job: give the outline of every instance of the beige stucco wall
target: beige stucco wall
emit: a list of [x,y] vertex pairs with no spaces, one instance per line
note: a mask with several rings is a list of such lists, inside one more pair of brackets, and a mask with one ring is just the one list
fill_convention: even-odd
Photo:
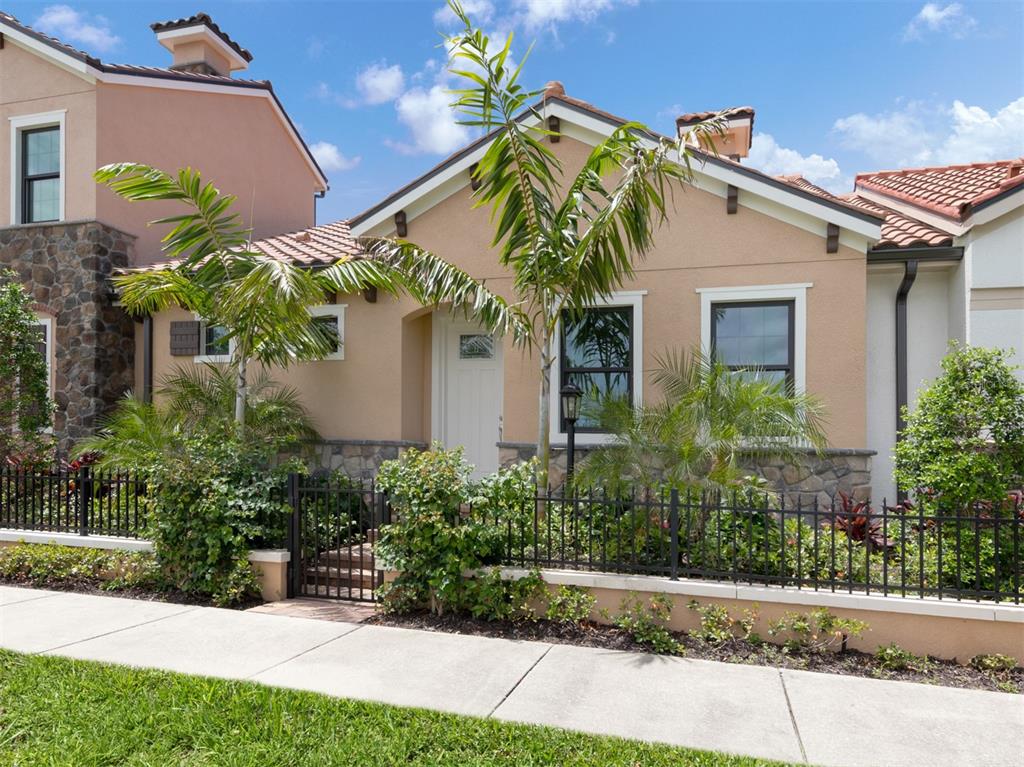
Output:
[[308,163],[265,96],[202,92],[199,87],[149,87],[140,77],[133,86],[92,83],[47,61],[42,57],[9,41],[0,52],[0,226],[9,224],[11,183],[9,117],[65,110],[65,220],[95,219],[138,237],[135,255],[140,264],[160,260],[159,240],[168,229],[147,227],[149,221],[182,210],[177,204],[129,204],[95,183],[91,175],[100,165],[122,161],[143,162],[172,172],[186,165],[198,169],[224,192],[237,195],[236,211],[254,228],[257,238],[306,227],[314,224],[316,179]]
[[[314,177],[297,146],[291,140],[266,99],[252,96],[100,83],[97,94],[98,126],[97,165],[123,161],[143,162],[172,172],[185,165],[201,170],[204,179],[213,181],[222,191],[239,197],[234,210],[254,228],[256,238],[311,226],[314,221]],[[136,247],[137,261],[146,264],[160,259],[159,242],[167,227],[146,227],[147,222],[181,209],[173,204],[130,204],[101,188],[97,196],[97,217],[139,237]]]
[[9,118],[65,110],[65,157],[66,161],[65,220],[92,219],[96,217],[96,188],[91,176],[96,167],[96,121],[97,99],[95,86],[80,77],[49,63],[9,40],[0,51],[0,227],[15,223],[10,221],[11,193],[11,131]]
[[[657,355],[668,349],[692,347],[700,343],[700,302],[697,288],[813,282],[807,293],[807,389],[822,398],[829,414],[827,433],[832,447],[864,448],[866,440],[865,383],[865,255],[843,245],[837,254],[826,254],[824,238],[742,206],[736,215],[727,215],[723,198],[691,188],[676,190],[672,219],[657,232],[655,247],[624,290],[647,290],[643,301],[644,397],[657,397],[649,381]],[[281,377],[299,389],[323,436],[331,439],[426,440],[430,434],[430,320],[413,301],[382,296],[372,305],[359,296],[346,296],[345,360],[301,363]],[[507,298],[512,298],[512,282],[490,247],[492,228],[486,209],[472,210],[468,187],[409,221],[409,238],[462,267]],[[537,357],[517,349],[505,338],[503,440],[517,442],[535,441],[538,407]],[[155,322],[155,369],[157,379],[173,360],[168,357],[167,314]],[[582,162],[588,147],[565,137],[556,147],[569,173]]]

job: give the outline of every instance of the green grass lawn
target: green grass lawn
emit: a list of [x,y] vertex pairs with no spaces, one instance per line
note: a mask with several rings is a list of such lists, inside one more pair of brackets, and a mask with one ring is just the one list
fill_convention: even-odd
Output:
[[535,727],[348,700],[257,685],[0,651],[0,765],[118,765],[250,765],[264,767],[300,765],[359,767],[409,765],[505,765],[519,767],[527,765],[692,765],[704,767],[753,767],[771,762]]

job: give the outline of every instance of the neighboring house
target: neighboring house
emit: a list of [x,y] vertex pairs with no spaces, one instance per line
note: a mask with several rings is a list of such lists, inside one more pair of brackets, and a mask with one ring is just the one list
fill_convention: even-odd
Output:
[[100,166],[119,161],[143,162],[172,172],[190,165],[239,198],[238,207],[260,236],[315,224],[315,197],[327,191],[326,179],[267,81],[235,78],[234,73],[246,69],[253,56],[219,29],[206,14],[151,25],[159,43],[171,53],[168,67],[109,64],[42,34],[0,11],[0,199],[0,264],[13,267],[34,297],[47,339],[52,388],[58,408],[54,424],[63,446],[94,429],[99,416],[128,389],[139,385],[134,376],[135,346],[144,344],[145,333],[114,305],[109,276],[114,269],[160,261],[160,228],[147,228],[146,222],[177,211],[175,205],[132,205],[95,183],[91,174]]
[[[940,374],[940,362],[952,341],[979,346],[1013,349],[1012,363],[1024,365],[1024,160],[1015,160],[858,174],[854,192],[837,198],[800,178],[786,179],[826,198],[841,199],[885,216],[881,239],[868,253],[867,328],[868,446],[877,453],[873,463],[873,488],[876,496],[895,497],[892,452],[902,422],[898,412],[904,404],[913,409],[920,386]],[[1024,379],[1024,367],[1018,368],[1017,375]]]

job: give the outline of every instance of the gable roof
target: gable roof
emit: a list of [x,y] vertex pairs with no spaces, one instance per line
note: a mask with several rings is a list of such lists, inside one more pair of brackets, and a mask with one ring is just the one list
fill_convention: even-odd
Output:
[[330,188],[326,176],[278,98],[270,81],[239,78],[229,76],[180,71],[168,68],[136,65],[107,63],[58,39],[37,31],[6,12],[0,11],[0,34],[5,34],[39,52],[48,52],[62,65],[88,78],[111,83],[133,85],[161,85],[206,91],[255,95],[269,99],[275,112],[283,122],[286,131],[297,146],[317,180],[322,191]]
[[880,237],[873,250],[930,247],[947,247],[952,245],[953,237],[949,233],[912,218],[890,208],[885,207],[854,193],[840,196],[834,195],[797,174],[777,177],[789,184],[825,198],[840,200],[884,217]]
[[1024,188],[1024,157],[1019,159],[944,166],[882,171],[857,174],[855,188],[871,191],[962,223],[975,210],[998,197]]
[[[764,192],[763,185],[782,193],[782,199],[793,205],[799,200],[812,203],[811,207],[801,204],[800,209],[826,221],[836,217],[830,211],[846,216],[842,223],[853,225],[860,224],[861,234],[880,224],[883,216],[834,197],[826,198],[780,180],[753,168],[696,147],[690,147],[696,161],[695,170],[708,172],[708,165],[724,172],[715,174],[740,188],[757,188]],[[385,210],[396,206],[400,209],[426,192],[426,187],[444,173],[469,164],[471,157],[485,148],[501,132],[499,127],[455,152],[432,168],[371,207],[352,217],[349,222],[357,231]],[[516,117],[518,121],[525,122],[536,113],[544,111],[566,112],[569,119],[576,114],[612,130],[630,121],[600,109],[585,101],[549,90],[542,100]],[[654,141],[668,138],[649,130],[647,137]]]

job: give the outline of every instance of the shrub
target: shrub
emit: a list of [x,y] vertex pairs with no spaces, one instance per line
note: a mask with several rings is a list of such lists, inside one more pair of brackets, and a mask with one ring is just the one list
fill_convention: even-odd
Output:
[[973,657],[970,662],[972,667],[980,671],[989,672],[1003,672],[1012,670],[1017,666],[1017,661],[1014,657],[1001,654],[981,654]]
[[152,466],[148,472],[150,483],[150,531],[158,561],[164,576],[173,586],[185,592],[209,596],[217,605],[227,605],[259,592],[256,577],[247,561],[249,540],[263,536],[263,526],[269,522],[275,527],[284,517],[286,508],[282,501],[274,499],[282,477],[266,470],[265,455],[248,451],[234,440],[212,435],[184,440],[181,454]]
[[0,548],[0,578],[19,583],[28,583],[38,587],[55,586],[70,587],[92,586],[110,590],[121,590],[135,588],[158,589],[161,585],[159,569],[152,553],[64,546],[19,543],[13,546]]
[[44,356],[37,347],[39,340],[37,329],[38,322],[31,308],[31,297],[17,281],[17,274],[4,268],[0,273],[0,460],[23,465],[35,465],[51,459],[53,440],[45,431],[51,424],[53,405],[48,396],[48,367]]
[[895,478],[901,486],[915,490],[919,500],[931,511],[941,508],[946,514],[959,514],[981,501],[999,510],[1008,509],[1007,492],[1024,484],[1024,384],[1016,378],[1004,350],[953,346],[942,362],[942,375],[919,393],[914,412],[905,412],[907,424],[895,453]]
[[929,667],[930,663],[926,657],[919,656],[901,647],[894,642],[887,645],[879,646],[874,655],[877,667],[886,671],[901,671],[905,670],[924,671]]
[[478,481],[471,491],[470,501],[475,511],[488,521],[510,525],[516,530],[532,528],[533,523],[536,493],[536,475],[538,463],[537,458],[532,458],[528,461],[515,463],[502,468]]
[[701,625],[698,630],[691,632],[691,636],[709,643],[718,644],[737,637],[756,643],[760,643],[760,639],[754,631],[758,616],[756,605],[754,609],[745,609],[740,618],[733,618],[725,606],[716,604],[702,605],[694,599],[687,604],[688,608],[697,612],[700,616]]
[[781,618],[769,624],[768,635],[773,636],[787,636],[782,647],[788,651],[807,651],[815,653],[826,651],[838,643],[840,651],[845,651],[848,638],[860,636],[868,627],[867,623],[858,620],[838,617],[825,608],[818,608],[806,613],[788,612]]
[[576,586],[562,585],[553,595],[548,596],[549,602],[545,617],[552,622],[571,625],[580,625],[589,619],[596,600],[587,590]]
[[618,614],[611,620],[615,626],[630,633],[634,640],[657,653],[679,655],[684,654],[684,647],[671,635],[666,626],[671,614],[672,602],[668,596],[661,594],[652,595],[646,602],[637,595],[631,593],[622,600]]
[[503,579],[500,568],[494,567],[478,574],[466,582],[463,608],[476,617],[490,621],[499,620],[537,620],[537,615],[533,606],[535,602],[542,598],[546,590],[539,571],[532,571],[526,577]]
[[469,469],[463,459],[461,449],[446,451],[436,443],[430,451],[407,450],[399,459],[382,463],[378,475],[378,485],[389,494],[396,517],[394,523],[381,527],[375,551],[381,567],[399,571],[399,576],[386,593],[399,589],[403,598],[391,598],[396,605],[427,605],[436,614],[459,609],[467,603],[467,573],[473,573],[485,565],[499,563],[503,542],[501,531],[495,526],[461,514],[461,508],[470,498]]

